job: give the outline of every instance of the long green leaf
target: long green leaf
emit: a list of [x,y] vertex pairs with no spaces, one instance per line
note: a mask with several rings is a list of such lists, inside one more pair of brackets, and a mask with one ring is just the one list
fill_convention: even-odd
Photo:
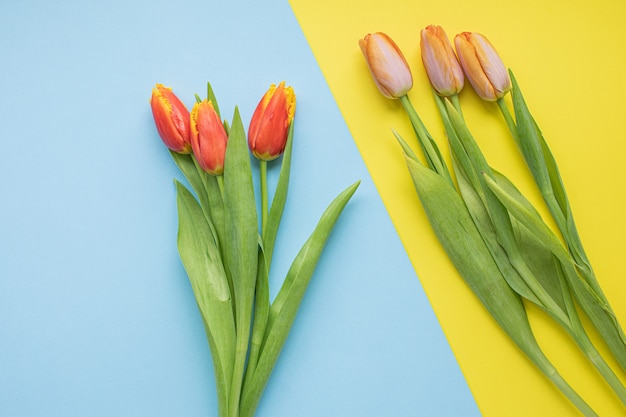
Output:
[[413,106],[407,94],[399,98],[402,105],[409,118],[425,158],[429,167],[453,184],[453,180],[440,151],[437,144],[432,137]]
[[[626,336],[621,326],[617,320],[596,278],[579,236],[564,184],[561,177],[556,160],[528,108],[516,79],[510,70],[513,86],[512,93],[514,109],[517,122],[518,143],[525,160],[563,237],[581,275],[594,294],[594,298],[600,299],[602,307],[606,314],[599,314],[597,303],[588,304],[589,309],[596,312],[585,311],[593,323],[600,332],[624,371],[626,371]],[[584,300],[578,300],[583,304],[587,304]]]
[[255,296],[254,311],[254,317],[247,366],[244,381],[244,385],[249,384],[254,376],[256,367],[262,349],[269,317],[270,304],[269,283],[269,271],[267,262],[265,256],[261,238],[259,237],[260,243],[259,258]]
[[281,287],[279,293],[270,308],[270,320],[266,331],[267,336],[252,379],[244,388],[240,413],[240,417],[252,417],[274,366],[291,328],[309,282],[328,238],[336,222],[344,208],[356,190],[360,182],[357,182],[349,187],[333,200],[320,219],[315,229],[294,260]]
[[[478,162],[479,168],[475,169],[459,137],[449,115],[445,99],[433,93],[451,149],[453,165],[462,198],[475,224],[497,265],[510,286],[520,295],[538,305],[545,307],[528,286],[511,263],[505,250],[500,243],[490,214],[485,204],[486,198],[479,173],[486,164],[482,159]],[[470,136],[466,141],[474,141]],[[462,119],[460,112],[457,121]],[[488,165],[487,169],[492,170]]]
[[[211,225],[212,230],[214,230],[212,217],[210,209],[209,198],[206,187],[206,174],[199,167],[195,158],[192,154],[182,154],[170,151],[172,158],[191,186],[199,201],[204,214]],[[214,237],[217,241],[217,236]],[[215,236],[218,233],[214,233]]]
[[213,241],[212,233],[200,206],[191,193],[180,183],[176,181],[179,218],[178,245],[180,256],[190,281],[204,323],[212,353],[217,388],[220,416],[227,416],[228,398],[234,360],[235,346],[235,325],[233,316],[229,290],[220,255]]
[[258,225],[249,152],[245,133],[238,109],[235,109],[232,125],[229,135],[225,159],[224,182],[224,200],[226,227],[226,239],[224,243],[228,268],[231,274],[236,303],[236,326],[237,332],[236,353],[231,390],[230,407],[231,417],[236,417],[239,402],[250,335],[255,286],[258,263]]
[[626,341],[615,316],[603,295],[596,292],[580,275],[570,254],[563,246],[558,238],[535,212],[531,212],[496,181],[490,177],[484,176],[488,185],[507,208],[512,215],[541,241],[561,262],[564,272],[577,300],[593,324],[600,333],[613,354],[620,364],[626,363]]
[[[569,317],[573,317],[576,311],[569,311],[562,294],[567,293],[567,286],[564,286],[559,278],[561,273],[557,268],[553,253],[533,234],[516,220],[512,218],[512,224],[517,244],[524,259],[536,278],[560,307]],[[504,176],[494,170],[491,175],[511,195],[516,197],[520,204],[526,207],[529,212],[534,213],[539,216],[534,207],[528,202],[514,185]]]
[[510,336],[524,350],[533,351],[534,347],[528,345],[530,330],[522,303],[520,298],[507,284],[474,224],[465,205],[455,190],[439,176],[416,161],[407,158],[407,163],[421,202],[432,228],[452,262],[467,284],[482,302],[495,319]]
[[443,178],[413,159],[406,157],[407,164],[420,200],[435,234],[462,278],[479,299],[495,320],[511,339],[546,376],[588,417],[597,415],[564,380],[545,356],[536,341],[529,324],[521,298],[511,288],[507,283],[476,227],[466,207],[454,188]]
[[[565,188],[556,161],[535,120],[531,114],[515,77],[510,70],[513,87],[512,96],[517,128],[517,139],[520,150],[539,188],[558,227],[579,267],[584,269],[586,275],[592,274],[592,270],[578,233]],[[588,280],[589,284],[599,290],[596,280],[593,278]]]
[[207,84],[207,99],[212,102],[213,107],[217,114],[220,119],[221,119],[220,111],[217,99],[215,94],[209,81]]
[[[450,102],[446,100],[444,110],[444,123],[449,123],[448,136],[456,163],[461,193],[478,229],[509,285],[521,295],[540,306],[561,325],[568,329],[572,326],[560,298],[562,291],[558,290],[553,294],[549,290],[555,286],[545,287],[529,266],[518,243],[512,221],[506,209],[485,183],[481,173],[494,174],[463,119]],[[559,283],[556,274],[551,281]],[[471,177],[471,183],[462,179]]]
[[263,238],[265,258],[269,267],[273,255],[273,251],[279,226],[286,202],[290,177],[291,163],[291,159],[293,144],[293,139],[294,123],[291,123],[284,152],[282,158],[282,163],[280,172],[269,214],[265,232]]

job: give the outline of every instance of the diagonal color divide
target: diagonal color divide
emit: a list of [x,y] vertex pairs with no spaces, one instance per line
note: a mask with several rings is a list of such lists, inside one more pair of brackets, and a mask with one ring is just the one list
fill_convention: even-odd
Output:
[[[536,0],[515,5],[515,16],[509,3],[494,3],[486,0],[434,2],[392,1],[387,3],[350,0],[289,1],[335,98],[453,350],[482,414],[486,417],[515,416],[556,416],[577,415],[577,411],[535,370],[499,330],[458,277],[432,233],[418,201],[400,151],[390,131],[393,127],[406,138],[413,137],[399,103],[384,99],[374,87],[356,42],[368,32],[386,31],[403,50],[413,70],[415,85],[410,95],[424,121],[441,144],[445,141],[419,55],[419,30],[429,24],[441,24],[451,37],[464,30],[484,33],[499,50],[506,64],[514,69],[532,110],[559,162],[580,232],[600,281],[622,322],[626,322],[626,282],[623,278],[624,235],[626,231],[623,159],[626,149],[619,113],[626,90],[620,72],[626,61],[626,52],[622,40],[626,38],[626,29],[619,21],[626,11],[622,2],[605,0],[593,8],[585,3],[560,0],[549,4]],[[575,388],[602,417],[624,415],[624,408],[569,340],[534,307],[529,305],[531,321],[544,350]],[[540,201],[524,165],[507,133],[495,107],[479,101],[469,87],[460,96],[470,125],[492,165],[510,177],[535,203]],[[625,381],[625,373],[617,373]]]

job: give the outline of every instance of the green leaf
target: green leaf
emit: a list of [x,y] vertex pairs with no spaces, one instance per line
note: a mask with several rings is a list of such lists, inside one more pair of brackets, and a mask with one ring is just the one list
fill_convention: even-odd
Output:
[[509,337],[527,356],[587,417],[597,415],[564,380],[543,353],[533,334],[521,299],[507,283],[485,244],[461,198],[444,178],[410,158],[406,158],[407,164],[420,200],[435,234],[462,278]]
[[328,238],[338,218],[346,205],[356,190],[360,182],[357,182],[346,189],[334,200],[324,212],[312,234],[303,246],[293,262],[277,296],[270,308],[270,316],[266,332],[266,339],[253,376],[249,383],[245,385],[240,413],[240,417],[252,417],[254,413],[268,379],[280,353],[291,328],[309,282]]
[[250,383],[254,375],[265,337],[265,333],[269,317],[270,302],[269,285],[269,274],[268,263],[265,257],[261,237],[259,235],[259,259],[256,286],[254,309],[254,316],[250,346],[249,354],[246,371],[244,379],[244,386]]
[[[591,300],[578,300],[583,306],[587,305],[586,313],[599,331],[619,363],[622,369],[626,371],[626,337],[596,278],[579,236],[563,182],[555,159],[536,122],[530,113],[514,75],[510,72],[513,87],[512,92],[513,102],[517,123],[519,146],[525,160],[564,239],[577,268],[597,302]],[[579,296],[588,291],[578,291]]]
[[[528,264],[518,244],[511,218],[503,205],[484,182],[483,173],[493,176],[493,171],[486,160],[463,119],[449,101],[445,100],[445,104],[440,105],[444,118],[444,124],[449,124],[447,131],[461,193],[473,219],[491,254],[510,286],[523,297],[533,302],[543,309],[562,325],[569,329],[571,325],[570,320],[560,299],[561,291],[556,291],[554,295],[544,287]],[[551,280],[558,283],[556,274]]]
[[512,72],[510,72],[513,87],[511,92],[516,122],[519,148],[538,186],[543,194],[550,192],[551,188],[550,176],[545,165],[542,147],[538,136],[540,133],[527,107],[515,78]]
[[392,130],[392,132],[401,146],[402,149],[406,157],[410,158],[416,162],[420,162],[417,156],[412,149],[399,133],[394,130]]
[[559,259],[568,282],[574,293],[575,297],[593,324],[600,333],[620,365],[626,362],[626,340],[618,322],[603,294],[598,292],[581,277],[575,263],[570,254],[563,246],[558,238],[536,213],[530,211],[497,182],[493,179],[485,176],[487,184],[515,218],[531,232]]
[[223,250],[222,245],[226,238],[225,233],[225,214],[224,203],[220,183],[220,181],[223,181],[223,177],[210,175],[211,174],[205,174],[205,188],[208,199],[208,207],[215,231],[218,237],[218,247],[223,255]]
[[511,263],[505,250],[500,244],[498,240],[498,235],[492,222],[489,213],[480,197],[476,191],[469,183],[465,171],[457,167],[456,158],[454,158],[454,167],[458,183],[463,196],[464,201],[476,226],[503,276],[511,287],[518,294],[544,309],[547,308],[531,289],[523,278]]
[[[559,278],[561,273],[553,254],[541,241],[524,226],[519,223],[515,218],[511,218],[516,242],[520,252],[529,268],[540,284],[560,308],[569,318],[576,312],[570,312],[567,307],[563,298],[563,293],[567,291],[567,286],[563,287],[562,281]],[[492,177],[496,179],[499,184],[523,206],[531,213],[539,214],[531,204],[507,178],[496,171],[492,171]]]
[[217,114],[220,119],[221,119],[219,107],[218,102],[211,85],[210,82],[207,82],[207,98],[213,105],[213,107]]
[[226,236],[224,243],[228,269],[231,273],[235,300],[237,338],[235,363],[231,388],[230,409],[232,417],[238,408],[250,335],[255,286],[258,264],[258,224],[249,152],[245,133],[238,109],[235,109],[232,126],[230,130],[225,158],[224,181],[225,232]]
[[209,199],[205,185],[206,173],[203,172],[192,154],[182,154],[170,151],[172,158],[191,186],[199,201],[203,211],[208,221],[212,223],[213,221],[210,210]]
[[437,144],[429,133],[412,104],[407,94],[399,98],[402,105],[408,116],[426,160],[429,167],[453,184],[453,180],[440,151]]
[[212,239],[212,233],[200,206],[191,193],[180,183],[176,181],[178,207],[179,215],[178,247],[181,259],[187,273],[200,311],[203,319],[212,354],[219,402],[220,414],[223,417],[228,404],[228,395],[234,361],[235,345],[235,325],[233,316],[229,290],[219,252]]
[[237,302],[237,312],[246,311],[246,317],[237,317],[238,326],[248,321],[255,285],[258,257],[258,225],[250,161],[245,134],[238,110],[236,108],[233,120],[233,124],[228,141],[225,160],[224,181],[225,242],[228,264],[233,277],[234,290]]
[[263,238],[265,258],[268,264],[268,269],[271,262],[272,256],[278,230],[286,202],[290,176],[292,148],[293,146],[293,134],[294,124],[291,123],[286,144],[282,159],[282,164],[277,184],[266,225],[266,229]]
[[512,92],[513,102],[517,123],[518,146],[538,186],[559,229],[567,244],[569,249],[580,268],[584,270],[588,283],[598,291],[600,290],[579,236],[563,182],[556,161],[535,120],[529,111],[518,84],[512,72],[510,72],[513,87]]
[[407,163],[420,200],[435,234],[458,271],[468,285],[499,324],[522,349],[532,353],[535,347],[526,343],[531,333],[523,305],[520,298],[507,284],[472,220],[468,211],[459,195],[444,179],[429,169],[407,157]]

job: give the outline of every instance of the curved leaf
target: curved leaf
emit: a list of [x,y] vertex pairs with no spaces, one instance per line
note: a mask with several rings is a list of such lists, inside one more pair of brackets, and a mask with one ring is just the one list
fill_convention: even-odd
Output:
[[204,322],[213,358],[220,410],[227,407],[228,390],[232,376],[235,348],[235,327],[229,289],[219,253],[213,241],[210,228],[199,204],[190,192],[180,183],[176,181],[179,217],[178,246],[180,257],[187,273],[200,311]]
[[320,219],[315,229],[294,260],[287,274],[279,293],[270,308],[270,316],[266,332],[266,339],[252,379],[244,387],[240,412],[240,417],[252,417],[265,386],[291,328],[309,282],[328,238],[338,218],[346,205],[358,187],[361,182],[357,182],[349,187],[333,200]]

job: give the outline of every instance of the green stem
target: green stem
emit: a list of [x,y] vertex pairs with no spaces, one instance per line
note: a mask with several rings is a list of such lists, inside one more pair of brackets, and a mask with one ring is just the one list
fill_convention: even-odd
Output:
[[625,406],[626,404],[626,389],[619,379],[593,345],[589,339],[585,336],[581,337],[580,344],[581,349],[583,350],[585,354],[604,378],[609,385]]
[[[243,382],[245,362],[248,350],[248,338],[243,337],[239,337],[239,333],[238,333],[233,375],[230,393],[229,410],[230,417],[238,417],[239,413],[241,394]],[[247,330],[249,331],[249,325]]]
[[526,350],[520,345],[529,358],[543,373],[565,396],[585,417],[599,417],[598,415],[567,382],[558,372],[548,359],[543,353],[537,345],[537,349]]
[[251,321],[252,313],[252,303],[242,299],[239,315],[237,317],[237,330],[235,350],[235,355],[232,378],[230,389],[229,407],[228,407],[230,417],[239,417],[240,405],[246,365],[246,361],[248,354],[251,329],[252,325]]
[[[254,314],[254,318],[250,343],[250,348],[243,385],[242,391],[245,391],[255,376],[258,362],[261,352],[268,320],[270,307],[269,298],[268,273],[265,256],[260,250],[260,255],[258,268],[255,297]],[[238,417],[242,417],[242,409]],[[242,408],[244,401],[242,397]]]
[[265,231],[267,223],[268,211],[268,202],[267,179],[267,161],[263,160],[260,160],[260,178],[261,198],[261,202],[262,206],[261,211],[261,235],[265,237]]
[[515,122],[503,98],[499,98],[497,101],[498,106],[504,118],[508,128],[515,141],[519,143]]
[[429,167],[437,173],[445,178],[451,185],[453,182],[451,176],[439,151],[411,102],[407,94],[399,98],[410,120]]
[[[572,311],[572,328],[570,332],[579,347],[609,385],[625,406],[626,404],[626,389],[622,383],[597,350],[586,332],[580,319],[577,315],[573,299],[568,297],[565,300],[570,311]],[[562,285],[567,285],[565,276],[561,276]]]
[[463,120],[465,120],[464,119],[459,99],[458,94],[454,94],[451,96],[449,96],[449,98],[452,104],[459,114]]
[[224,180],[223,175],[218,175],[217,177],[217,181],[218,185],[222,198],[223,201],[224,199]]
[[570,401],[573,404],[578,408],[585,417],[599,417],[597,413],[585,402],[563,378],[556,370],[550,373],[545,373],[549,378],[560,390]]

